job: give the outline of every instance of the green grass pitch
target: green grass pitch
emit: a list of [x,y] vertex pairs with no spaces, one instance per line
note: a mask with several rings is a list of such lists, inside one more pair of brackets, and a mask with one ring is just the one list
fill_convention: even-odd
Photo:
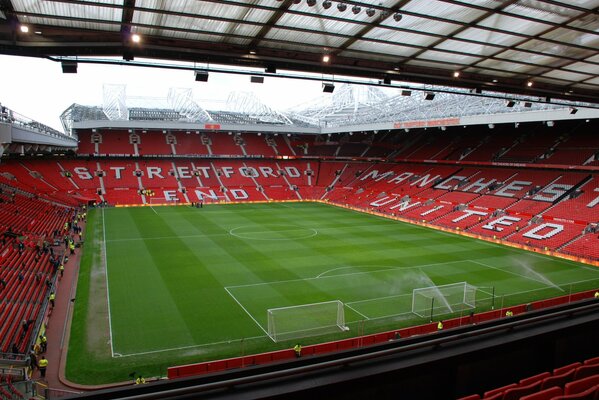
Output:
[[[93,210],[89,216],[68,351],[67,378],[75,382],[93,384],[128,380],[132,372],[149,376],[164,375],[168,366],[291,347],[293,342],[274,342],[268,337],[267,309],[335,300],[343,301],[348,331],[339,330],[323,336],[300,339],[302,345],[429,322],[427,317],[419,317],[412,313],[412,289],[463,282],[476,286],[476,312],[495,307],[507,306],[599,287],[599,270],[593,267],[318,203],[273,203],[266,204],[212,205],[199,209],[188,207],[152,207]],[[456,316],[471,311],[455,305],[452,310]],[[439,315],[434,318],[446,318],[452,315]]]

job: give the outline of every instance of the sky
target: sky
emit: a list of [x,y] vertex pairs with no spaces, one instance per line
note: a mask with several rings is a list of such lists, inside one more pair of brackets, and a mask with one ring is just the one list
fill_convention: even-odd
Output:
[[251,84],[248,76],[210,73],[208,83],[195,82],[193,72],[188,70],[182,71],[153,68],[111,65],[79,64],[77,74],[63,74],[60,63],[44,59],[0,55],[0,68],[3,78],[0,88],[0,103],[18,113],[63,132],[59,117],[61,113],[74,103],[85,105],[102,106],[104,84],[126,84],[127,96],[142,97],[166,98],[169,88],[192,88],[196,101],[210,109],[203,99],[214,99],[224,102],[231,91],[252,91],[265,104],[278,110],[284,110],[298,104],[302,104],[322,96],[321,82],[279,78],[266,78],[264,84]]

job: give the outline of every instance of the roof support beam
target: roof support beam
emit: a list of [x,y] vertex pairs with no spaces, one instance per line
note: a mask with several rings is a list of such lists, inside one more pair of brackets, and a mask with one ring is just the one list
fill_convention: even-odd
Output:
[[125,0],[123,6],[121,24],[121,32],[124,36],[130,34],[131,30],[131,26],[133,19],[133,15],[135,10],[135,6],[136,0]]
[[248,46],[249,49],[254,49],[258,46],[261,41],[277,23],[284,14],[288,11],[292,4],[292,0],[284,0],[281,4],[277,10],[273,12],[268,20],[254,37]]
[[[532,37],[518,42],[512,45],[507,49],[495,52],[471,65],[473,67],[477,67],[481,63],[490,59],[494,59],[502,53],[509,51],[522,51],[519,47],[534,40],[542,40],[541,36],[545,35],[561,28],[568,27],[568,24],[581,18],[589,15],[593,13],[592,9],[572,17],[558,25],[544,30],[538,33]],[[564,70],[565,67],[574,63],[583,61],[591,55],[586,55],[578,59],[575,58],[566,63],[559,66],[559,70]],[[587,74],[592,76],[584,80],[592,79],[598,76],[597,74]],[[505,61],[511,62],[509,59]],[[575,70],[570,72],[576,72]]]
[[8,23],[12,32],[12,42],[16,42],[17,38],[16,33],[18,28],[19,22],[18,18],[16,14],[13,6],[11,0],[0,0],[0,9],[5,15]]
[[[367,34],[373,29],[380,26],[385,19],[379,18],[374,21],[368,25],[365,26],[357,33],[351,38],[341,44],[335,52],[337,54],[348,48],[358,40],[368,40],[363,37]],[[400,11],[401,7],[407,5],[411,0],[398,0],[391,8],[392,12],[396,12]],[[387,18],[391,17],[391,13],[390,13]]]
[[466,25],[462,25],[461,27],[446,35],[446,37],[438,40],[430,44],[427,48],[420,50],[403,61],[403,65],[404,64],[409,61],[417,58],[424,53],[430,50],[432,50],[437,46],[449,39],[451,39],[460,33],[470,28],[477,26],[479,22],[480,22],[492,15],[497,11],[505,8],[512,4],[513,4],[520,0],[509,0],[492,11],[488,11],[472,21]]

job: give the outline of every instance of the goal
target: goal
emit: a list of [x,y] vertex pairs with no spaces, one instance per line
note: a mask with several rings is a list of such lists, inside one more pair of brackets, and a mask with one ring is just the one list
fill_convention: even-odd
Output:
[[475,308],[476,298],[476,287],[465,282],[420,288],[414,289],[412,295],[412,312],[420,317],[432,316],[447,314]]
[[214,196],[206,195],[204,196],[199,197],[199,201],[203,203],[204,204],[217,204],[226,203],[228,202],[228,198],[226,196],[222,195],[216,195]]
[[269,309],[267,310],[268,324],[268,335],[275,342],[290,340],[311,336],[315,336],[349,330],[345,325],[344,304],[338,300],[332,301]]
[[151,206],[172,205],[179,205],[180,203],[180,199],[178,198],[153,197],[149,197],[149,203],[147,203]]

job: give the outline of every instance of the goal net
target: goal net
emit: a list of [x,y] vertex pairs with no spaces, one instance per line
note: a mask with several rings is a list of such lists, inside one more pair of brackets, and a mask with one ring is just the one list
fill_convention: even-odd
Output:
[[433,316],[447,314],[475,308],[476,296],[476,287],[465,282],[420,288],[414,289],[412,295],[412,312],[420,317]]
[[170,198],[160,197],[149,197],[148,200],[149,200],[148,204],[151,206],[172,205],[179,205],[181,201],[179,198],[175,198],[169,197]]
[[314,336],[349,330],[345,325],[344,304],[340,300],[286,307],[267,309],[268,325],[268,334],[274,342],[297,339],[310,336]]

